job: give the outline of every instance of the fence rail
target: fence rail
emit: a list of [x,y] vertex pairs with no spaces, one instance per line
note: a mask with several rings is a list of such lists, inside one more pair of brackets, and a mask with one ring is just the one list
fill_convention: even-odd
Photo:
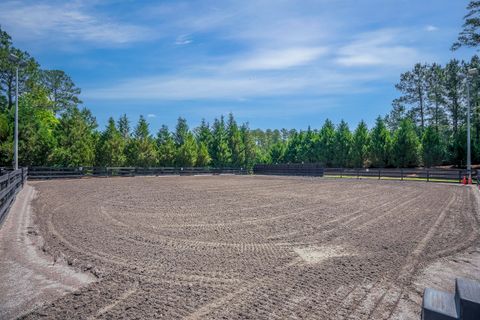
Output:
[[[467,174],[467,171],[462,169],[449,169],[427,168],[423,169],[407,168],[404,169],[400,168],[356,168],[352,169],[346,168],[325,168],[325,176],[330,177],[337,177],[341,178],[345,177],[356,178],[364,178],[394,180],[414,180],[430,182],[445,182],[460,183]],[[472,170],[472,176],[477,176],[477,170]]]
[[319,164],[256,164],[253,169],[254,174],[273,175],[284,175],[307,176],[324,176],[324,168]]
[[[258,174],[274,175],[319,176],[342,178],[362,178],[392,180],[414,180],[430,182],[462,182],[463,178],[467,175],[467,171],[463,169],[415,168],[325,168],[318,164],[275,164],[271,165],[263,164],[254,165],[253,173]],[[480,181],[477,175],[477,170],[472,170],[472,176],[477,178],[477,183]]]
[[[271,165],[261,164],[256,164],[253,169],[253,174],[278,175],[305,176],[322,176],[340,178],[364,178],[384,180],[414,180],[430,182],[450,182],[459,183],[466,176],[467,171],[463,169],[448,169],[430,168],[426,169],[410,168],[401,169],[397,168],[325,168],[320,164],[275,164]],[[243,168],[186,167],[154,167],[148,168],[136,167],[28,167],[28,179],[48,179],[94,177],[110,177],[180,175],[221,174],[246,174],[252,173]],[[480,182],[477,174],[477,170],[473,170],[472,175],[477,182]]]
[[110,177],[117,176],[121,177],[132,176],[149,176],[172,175],[188,175],[211,174],[245,174],[248,172],[243,168],[223,168],[201,167],[149,167],[145,168],[141,167],[29,167],[28,175],[29,179],[51,179],[66,178],[99,177]]
[[6,217],[10,208],[15,198],[17,193],[21,190],[27,178],[28,170],[27,168],[23,168],[13,171],[1,170],[0,175],[0,225]]

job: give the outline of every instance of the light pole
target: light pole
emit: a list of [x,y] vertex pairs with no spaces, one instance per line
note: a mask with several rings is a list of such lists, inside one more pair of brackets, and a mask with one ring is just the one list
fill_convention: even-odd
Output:
[[19,57],[13,54],[10,54],[9,59],[12,62],[16,64],[16,81],[15,108],[15,120],[14,129],[14,170],[18,170],[18,105],[19,95],[18,91],[19,83],[19,66],[22,65]]
[[472,78],[478,75],[478,69],[474,68],[468,69],[468,73],[466,78],[467,82],[467,166],[468,184],[471,184],[472,180],[471,171],[472,173],[471,166],[471,123],[470,119],[471,115],[471,103],[470,90],[471,82]]

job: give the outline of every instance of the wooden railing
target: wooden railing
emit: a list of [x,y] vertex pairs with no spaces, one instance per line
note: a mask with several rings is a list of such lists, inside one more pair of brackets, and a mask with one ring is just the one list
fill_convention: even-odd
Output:
[[[461,183],[463,179],[467,174],[467,171],[463,169],[449,169],[427,168],[325,168],[325,176],[329,177],[346,178],[366,178],[382,180],[405,180],[414,181],[437,182],[442,182]],[[478,172],[474,169],[472,176],[476,177]]]
[[2,170],[0,177],[0,224],[4,221],[13,202],[17,194],[22,188],[27,179],[28,172],[28,168],[22,168],[17,170],[11,171]]
[[[275,164],[271,165],[261,164],[255,165],[253,170],[254,174],[278,175],[299,176],[322,176],[334,178],[359,178],[385,180],[403,180],[433,182],[442,182],[461,183],[468,172],[464,169],[450,169],[428,168],[325,168],[318,164]],[[472,175],[475,182],[480,182],[478,179],[477,170],[473,170]]]
[[149,176],[172,175],[187,175],[210,174],[245,174],[248,172],[243,168],[224,168],[202,167],[29,167],[28,175],[29,179],[44,179],[73,178],[91,177],[136,176]]
[[278,175],[301,176],[324,176],[324,168],[320,164],[310,163],[307,164],[258,164],[254,166],[253,170],[254,174],[269,175]]

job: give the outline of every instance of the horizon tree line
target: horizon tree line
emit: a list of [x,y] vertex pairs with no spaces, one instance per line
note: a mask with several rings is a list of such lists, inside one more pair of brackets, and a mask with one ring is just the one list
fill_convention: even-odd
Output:
[[[446,65],[418,63],[400,75],[400,80],[395,86],[400,96],[392,102],[392,109],[388,115],[378,117],[370,130],[364,120],[360,121],[353,131],[343,119],[337,126],[327,118],[321,128],[304,130],[286,129],[250,129],[248,123],[238,124],[232,114],[218,117],[210,124],[204,118],[198,127],[190,129],[185,118],[180,117],[173,132],[165,124],[153,136],[145,118],[141,115],[133,128],[126,114],[117,119],[110,118],[104,130],[99,130],[95,117],[83,104],[79,97],[81,91],[63,70],[43,70],[35,59],[26,52],[14,47],[10,36],[0,28],[0,166],[10,166],[13,158],[13,134],[15,67],[8,58],[11,53],[19,57],[22,63],[19,74],[19,164],[25,166],[193,166],[236,167],[252,168],[255,163],[298,163],[317,162],[329,167],[404,167],[450,165],[463,166],[466,161],[466,128],[467,106],[466,85],[461,76],[470,68],[480,68],[480,59],[476,54],[468,61],[451,60]],[[480,42],[479,25],[480,1],[470,1],[462,32],[451,50],[456,50],[462,46],[477,47]],[[480,78],[471,80],[472,153],[473,163],[480,163]]]

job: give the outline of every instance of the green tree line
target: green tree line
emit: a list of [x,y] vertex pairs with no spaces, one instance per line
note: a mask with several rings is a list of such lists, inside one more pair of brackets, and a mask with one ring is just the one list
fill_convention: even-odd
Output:
[[[462,76],[471,68],[480,68],[480,58],[475,55],[468,61],[452,60],[445,65],[418,63],[402,74],[396,86],[399,96],[392,103],[392,111],[387,115],[378,117],[371,129],[363,120],[352,130],[345,121],[335,124],[327,118],[321,128],[304,130],[286,129],[250,129],[248,123],[239,124],[231,114],[217,118],[211,123],[204,120],[192,130],[185,119],[180,117],[172,131],[164,124],[155,134],[150,131],[149,124],[143,116],[133,123],[125,114],[118,119],[110,118],[105,128],[99,128],[95,118],[79,98],[81,91],[67,74],[60,70],[43,70],[35,59],[26,52],[14,47],[10,36],[0,28],[0,166],[11,166],[13,158],[13,145],[15,90],[15,64],[8,57],[13,53],[22,61],[19,73],[19,164],[25,166],[202,166],[251,168],[256,163],[319,163],[331,167],[403,167],[449,165],[462,166],[466,161],[466,134],[467,100],[466,81]],[[471,79],[471,102],[473,162],[480,163],[480,78]],[[465,19],[464,29],[452,49],[463,46],[476,47],[480,39],[477,29],[480,1],[472,1]]]

